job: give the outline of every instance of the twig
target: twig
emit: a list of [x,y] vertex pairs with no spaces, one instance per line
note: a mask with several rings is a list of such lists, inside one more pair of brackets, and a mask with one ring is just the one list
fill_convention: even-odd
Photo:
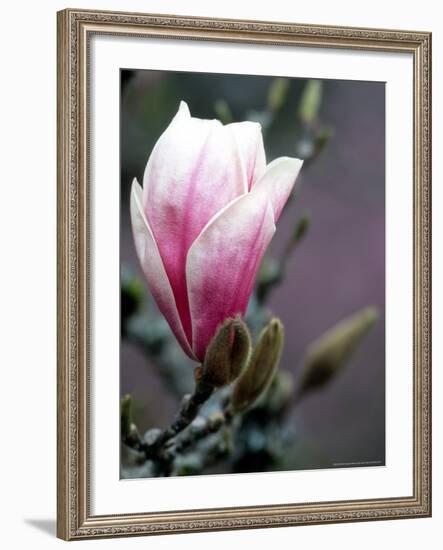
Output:
[[230,412],[226,411],[222,412],[216,412],[207,418],[201,417],[197,417],[189,430],[180,437],[175,440],[166,448],[165,453],[173,457],[187,450],[208,436],[215,434],[224,426],[229,425],[232,419]]
[[[202,461],[202,469],[209,467],[214,465],[222,459],[229,457],[233,450],[232,441],[232,429],[230,425],[225,427],[224,441],[220,441],[215,442],[213,446],[207,449]],[[229,438],[229,442],[225,441]]]
[[268,271],[266,275],[263,279],[258,281],[256,292],[257,299],[260,305],[264,304],[272,290],[283,281],[286,273],[288,261],[294,251],[306,234],[308,230],[310,221],[310,214],[305,210],[297,222],[289,240],[287,242],[279,259],[269,259]]
[[177,435],[190,425],[197,415],[201,407],[210,397],[214,391],[214,387],[199,381],[196,385],[194,393],[187,395],[183,399],[181,408],[172,424],[166,429],[162,431],[157,429],[153,429],[148,432],[142,440],[135,425],[131,424],[130,428],[124,436],[124,443],[133,449],[144,454],[146,459],[156,460],[169,462],[169,458],[163,453],[165,445]]
[[214,391],[214,387],[199,381],[196,385],[195,392],[191,395],[186,395],[183,399],[181,408],[174,421],[171,426],[161,433],[156,441],[156,445],[161,447],[168,441],[189,426],[196,417],[201,407],[210,397]]

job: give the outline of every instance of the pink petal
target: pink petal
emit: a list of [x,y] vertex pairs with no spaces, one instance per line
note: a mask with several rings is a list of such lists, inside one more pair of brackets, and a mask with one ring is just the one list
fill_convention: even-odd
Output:
[[246,121],[246,122],[228,124],[228,128],[233,132],[239,148],[246,174],[248,185],[248,190],[250,190],[254,184],[262,175],[265,171],[266,167],[266,159],[261,129],[260,124],[253,122]]
[[188,250],[206,224],[218,211],[235,198],[245,193],[247,189],[246,177],[236,142],[231,131],[217,120],[203,120],[191,117],[186,105],[183,101],[178,112],[155,146],[148,163],[144,177],[143,205],[146,217],[151,227],[173,291],[178,311],[187,339],[191,342],[192,330],[185,276],[185,264]]
[[272,209],[264,193],[255,194],[251,193],[237,199],[216,215],[202,232],[189,251],[186,266],[186,273],[192,322],[193,342],[192,346],[197,359],[202,360],[209,342],[219,325],[227,318],[237,314],[244,315],[262,257],[275,231]]
[[166,272],[150,227],[144,215],[141,203],[142,195],[142,189],[135,178],[131,190],[130,208],[134,239],[137,253],[144,273],[148,281],[152,293],[160,310],[168,322],[171,328],[186,354],[192,358],[195,358],[186,338],[177,309],[174,297]]
[[298,175],[300,171],[303,161],[299,159],[286,157],[280,157],[268,164],[265,172],[255,185],[251,193],[260,193],[264,192],[268,197],[273,207],[275,223],[277,222],[282,210],[286,203],[291,193]]

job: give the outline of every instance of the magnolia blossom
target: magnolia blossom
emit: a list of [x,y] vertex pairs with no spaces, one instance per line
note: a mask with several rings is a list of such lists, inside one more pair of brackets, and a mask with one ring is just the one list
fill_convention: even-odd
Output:
[[143,179],[143,189],[134,178],[131,193],[131,215],[136,249],[143,270],[157,304],[186,354],[195,360],[203,361],[207,347],[217,328],[225,319],[244,314],[253,288],[260,263],[276,229],[275,225],[292,190],[302,164],[300,159],[282,157],[266,164],[260,124],[249,121],[224,125],[219,120],[205,120],[191,117],[187,104],[181,101],[178,112],[157,142],[148,160]]

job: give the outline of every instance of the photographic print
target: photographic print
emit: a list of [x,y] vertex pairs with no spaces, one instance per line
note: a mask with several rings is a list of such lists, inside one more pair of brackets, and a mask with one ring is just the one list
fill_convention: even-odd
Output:
[[68,9],[58,12],[57,169],[58,280],[57,401],[57,535],[65,540],[212,531],[424,517],[431,515],[431,136],[431,35],[427,32],[217,19],[198,17]]
[[120,69],[120,257],[121,283],[120,406],[121,422],[120,477],[127,479],[177,476],[250,473],[316,469],[385,466],[385,82]]

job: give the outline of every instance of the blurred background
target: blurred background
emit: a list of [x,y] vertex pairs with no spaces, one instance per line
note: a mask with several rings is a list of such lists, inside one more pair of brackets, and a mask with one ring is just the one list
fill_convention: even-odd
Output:
[[[296,193],[280,220],[269,252],[271,257],[281,258],[298,222],[309,213],[309,228],[304,237],[285,259],[284,274],[277,283],[266,286],[266,305],[285,323],[286,341],[280,367],[290,375],[281,383],[290,389],[300,371],[307,346],[337,322],[368,305],[377,306],[379,318],[372,330],[363,340],[345,370],[322,389],[311,393],[296,407],[289,406],[264,436],[257,427],[257,418],[242,438],[243,454],[228,465],[222,461],[207,472],[307,469],[385,463],[385,89],[383,83],[332,80],[278,79],[271,77],[125,70],[121,72],[121,219],[122,306],[121,377],[120,383],[121,395],[132,394],[134,419],[141,433],[152,427],[166,428],[176,414],[181,395],[193,387],[192,366],[171,339],[165,352],[164,339],[169,330],[157,313],[138,263],[133,242],[129,214],[129,196],[132,179],[136,176],[140,182],[152,147],[177,111],[181,99],[188,103],[192,116],[203,118],[219,118],[224,122],[254,120],[262,122],[267,160],[286,155],[307,159],[298,180]],[[282,443],[277,451],[278,441],[269,452],[269,440],[280,434]],[[126,477],[149,475],[134,468]],[[133,299],[141,302],[135,316]],[[266,453],[279,455],[276,460],[268,460]],[[122,452],[123,468],[129,457]]]

